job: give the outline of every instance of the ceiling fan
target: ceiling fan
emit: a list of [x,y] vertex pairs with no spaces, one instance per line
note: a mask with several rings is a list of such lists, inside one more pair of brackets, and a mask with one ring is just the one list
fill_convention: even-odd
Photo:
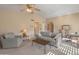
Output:
[[30,12],[28,13],[33,13],[37,11],[40,11],[40,9],[35,6],[37,5],[33,4],[25,4],[23,9],[21,10],[23,11]]

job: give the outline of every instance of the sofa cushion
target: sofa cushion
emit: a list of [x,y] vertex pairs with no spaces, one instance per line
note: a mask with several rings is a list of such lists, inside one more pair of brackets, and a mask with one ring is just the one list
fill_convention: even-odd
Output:
[[41,35],[44,36],[48,37],[52,35],[51,34],[47,32],[41,32]]
[[7,33],[5,34],[4,35],[5,39],[10,38],[14,38],[15,37],[14,33]]
[[55,33],[47,32],[41,32],[41,34],[42,36],[54,38],[56,35]]

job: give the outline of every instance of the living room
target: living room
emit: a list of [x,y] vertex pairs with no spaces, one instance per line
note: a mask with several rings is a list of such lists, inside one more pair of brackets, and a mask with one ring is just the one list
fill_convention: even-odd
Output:
[[[60,55],[71,55],[69,54],[74,55],[78,55],[79,53],[79,48],[77,47],[79,43],[78,44],[79,38],[79,27],[78,29],[79,21],[79,5],[77,4],[73,5],[75,4],[68,5],[70,4],[65,5],[67,4],[49,4],[51,5],[47,4],[35,4],[37,5],[32,4],[20,4],[22,5],[17,4],[13,5],[15,4],[4,4],[0,5],[0,46],[1,46],[0,50],[0,54],[13,55],[20,55],[18,54],[23,55],[44,55],[49,54],[49,53],[53,55],[53,54]],[[76,44],[72,44],[68,46],[66,44],[65,46],[67,47],[63,48],[60,48],[60,43],[61,43],[59,39],[61,39],[61,37],[57,34],[61,34],[59,33],[63,34],[62,37],[63,35],[63,40],[65,40],[69,42],[70,44],[70,39],[76,39],[71,41],[75,43]],[[47,39],[43,42],[44,41],[39,41],[38,43],[32,39]],[[34,10],[32,12],[28,11],[27,10],[27,9],[30,5],[30,9]],[[52,35],[52,38],[48,37],[49,36]],[[69,50],[65,48],[69,48],[71,50],[67,51]],[[48,35],[47,31],[48,32],[51,34]],[[40,35],[40,31],[41,33],[43,36]],[[17,38],[15,38],[13,37],[16,36]],[[64,49],[66,50],[61,50]],[[33,7],[31,6],[33,5]],[[18,40],[18,36],[19,38]],[[50,41],[51,43],[49,43]],[[41,42],[41,46],[40,44]],[[53,40],[54,39],[56,40]],[[52,39],[52,42],[51,41]],[[75,52],[72,52],[73,51]]]

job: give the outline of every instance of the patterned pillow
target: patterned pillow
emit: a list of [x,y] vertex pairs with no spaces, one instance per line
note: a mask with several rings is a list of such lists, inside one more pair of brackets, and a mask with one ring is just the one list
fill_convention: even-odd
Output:
[[54,38],[56,35],[56,33],[52,33],[51,36],[51,38]]

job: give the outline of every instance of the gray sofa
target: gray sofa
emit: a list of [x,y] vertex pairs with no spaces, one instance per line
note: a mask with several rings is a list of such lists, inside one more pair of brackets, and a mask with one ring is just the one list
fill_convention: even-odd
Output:
[[[2,46],[2,48],[10,48],[19,47],[22,43],[23,41],[21,37],[18,37],[16,36],[12,33],[8,33],[3,35],[3,38],[0,39]],[[4,37],[5,36],[5,39]]]
[[36,39],[41,39],[50,41],[49,45],[57,47],[57,42],[56,37],[56,33],[46,32],[40,32],[39,34],[35,34]]

